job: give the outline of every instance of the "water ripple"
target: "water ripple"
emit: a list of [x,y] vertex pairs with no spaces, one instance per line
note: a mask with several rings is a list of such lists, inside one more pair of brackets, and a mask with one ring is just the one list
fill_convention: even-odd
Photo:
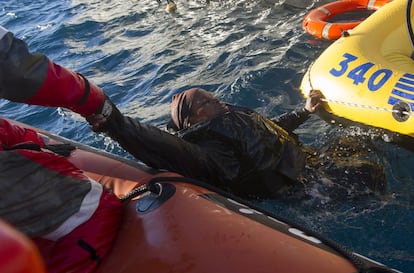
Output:
[[[269,116],[274,116],[302,105],[303,100],[297,88],[306,69],[330,43],[306,35],[301,28],[302,18],[309,10],[324,1],[263,0],[255,1],[242,0],[214,1],[208,6],[204,0],[177,0],[178,9],[176,14],[165,13],[164,5],[159,6],[155,0],[84,0],[38,1],[21,0],[17,1],[0,1],[0,24],[13,31],[17,36],[26,40],[32,50],[45,53],[55,61],[84,74],[101,87],[125,113],[163,128],[168,119],[169,105],[172,95],[191,86],[199,86],[209,90],[229,102],[251,107]],[[300,200],[263,200],[260,205],[304,223],[355,250],[408,272],[414,265],[413,233],[412,220],[413,216],[414,178],[411,169],[413,162],[412,153],[380,141],[381,135],[373,131],[365,132],[358,129],[345,129],[333,127],[315,116],[296,131],[305,145],[318,149],[329,144],[332,136],[371,137],[373,142],[372,156],[386,167],[389,194],[381,199],[376,196],[350,199],[341,203],[320,194],[316,188],[309,190],[307,198]],[[28,106],[0,101],[0,114],[124,156],[131,157],[115,143],[103,135],[93,134],[82,119],[66,110]]]

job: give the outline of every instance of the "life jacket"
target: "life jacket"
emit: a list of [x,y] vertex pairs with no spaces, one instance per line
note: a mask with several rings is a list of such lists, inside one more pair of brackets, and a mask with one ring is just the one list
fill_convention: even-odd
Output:
[[[54,230],[58,227],[67,219],[79,210],[82,202],[86,195],[91,189],[91,185],[86,178],[76,177],[76,170],[70,163],[66,164],[67,160],[49,153],[27,150],[0,151],[0,188],[1,190],[0,217],[12,224],[25,234],[31,237],[42,236]],[[74,173],[74,175],[68,175],[69,172]]]

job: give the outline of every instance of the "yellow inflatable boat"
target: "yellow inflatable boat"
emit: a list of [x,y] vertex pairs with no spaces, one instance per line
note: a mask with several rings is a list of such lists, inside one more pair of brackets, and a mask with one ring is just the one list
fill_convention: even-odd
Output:
[[413,44],[414,40],[413,29],[414,14],[412,6],[412,0],[394,0],[384,6],[342,37],[329,46],[309,68],[302,80],[301,90],[305,98],[311,89],[318,89],[323,93],[325,111],[331,114],[330,118],[339,117],[343,119],[388,130],[408,139],[414,139],[414,75]]

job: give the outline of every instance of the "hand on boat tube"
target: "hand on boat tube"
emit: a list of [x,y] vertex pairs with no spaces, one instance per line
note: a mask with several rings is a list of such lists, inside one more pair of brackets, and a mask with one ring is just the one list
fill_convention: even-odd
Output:
[[321,104],[322,93],[318,90],[311,90],[306,101],[305,108],[308,112],[313,113],[317,111]]

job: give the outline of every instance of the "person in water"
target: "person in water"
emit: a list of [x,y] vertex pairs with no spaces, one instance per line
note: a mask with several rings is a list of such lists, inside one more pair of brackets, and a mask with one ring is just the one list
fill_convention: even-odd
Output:
[[[278,197],[293,186],[302,185],[317,171],[317,167],[305,168],[306,164],[316,166],[313,159],[314,152],[302,147],[293,131],[304,122],[320,107],[320,91],[311,91],[304,107],[282,115],[274,119],[269,119],[250,109],[224,103],[205,90],[198,88],[192,88],[173,96],[171,106],[171,121],[168,127],[176,132],[172,134],[122,115],[116,107],[108,100],[106,114],[96,114],[86,117],[94,131],[105,132],[120,144],[124,149],[149,166],[159,169],[164,169],[207,182],[241,197],[254,198],[269,198]],[[379,166],[367,161],[354,162],[346,158],[346,163],[337,168],[337,175],[343,176],[347,173],[359,175],[361,179],[355,177],[353,188],[365,190],[369,188],[382,191],[385,183],[385,176]],[[329,169],[326,173],[333,174]]]
[[[0,218],[6,221],[33,240],[39,249],[50,273],[76,272],[81,273],[98,271],[100,262],[104,259],[111,249],[121,221],[122,205],[118,198],[71,163],[67,158],[74,147],[63,145],[49,145],[35,131],[11,124],[7,119],[0,118]],[[95,85],[82,76],[56,64],[43,55],[30,53],[25,43],[0,26],[0,98],[22,103],[51,106],[65,106],[86,117],[100,109],[105,100],[103,92]]]
[[320,96],[318,91],[311,92],[304,107],[283,115],[273,120],[268,119],[249,109],[222,103],[210,93],[200,88],[193,88],[176,95],[172,98],[170,127],[178,131],[174,135],[147,124],[143,124],[136,120],[122,115],[116,107],[108,101],[108,106],[112,110],[110,115],[99,114],[86,117],[94,131],[106,132],[127,151],[146,164],[154,168],[176,172],[184,176],[201,180],[242,197],[275,197],[284,189],[294,184],[299,180],[305,165],[307,155],[303,150],[291,132],[308,119],[310,113],[315,112],[320,104]]

